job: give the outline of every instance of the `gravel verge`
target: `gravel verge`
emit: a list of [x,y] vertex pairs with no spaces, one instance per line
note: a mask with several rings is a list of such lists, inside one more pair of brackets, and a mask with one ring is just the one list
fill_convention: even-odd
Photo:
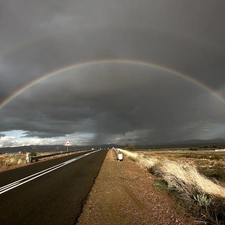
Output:
[[147,171],[139,166],[134,162],[125,157],[124,161],[116,161],[115,156],[112,150],[109,150],[93,187],[85,203],[81,214],[77,222],[78,225],[90,225],[88,224],[97,225],[116,225],[120,224],[139,225],[151,224],[164,225],[170,225],[174,224],[183,225],[190,225],[195,224],[194,219],[185,215],[185,211],[177,205],[165,191],[159,191],[154,185],[155,181],[155,177]]

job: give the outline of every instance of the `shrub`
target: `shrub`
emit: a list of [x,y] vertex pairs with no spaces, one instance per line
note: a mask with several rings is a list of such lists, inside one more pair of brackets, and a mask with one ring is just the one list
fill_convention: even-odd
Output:
[[135,148],[136,147],[132,144],[126,144],[125,147],[126,150],[134,150]]
[[30,155],[31,157],[36,156],[37,156],[37,152],[31,152]]

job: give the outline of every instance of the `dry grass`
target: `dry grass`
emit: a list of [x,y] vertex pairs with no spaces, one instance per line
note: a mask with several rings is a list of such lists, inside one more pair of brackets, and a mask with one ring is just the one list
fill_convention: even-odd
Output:
[[196,168],[185,163],[180,164],[180,163],[175,161],[169,160],[165,158],[147,157],[143,154],[135,153],[120,149],[120,151],[140,164],[155,174],[159,175],[167,182],[169,187],[178,189],[180,191],[184,191],[188,193],[192,193],[194,189],[198,191],[219,197],[225,198],[225,189],[224,187],[213,182],[205,177],[204,175],[200,174]]
[[[1,154],[0,157],[0,172],[4,171],[6,169],[16,168],[20,166],[20,165],[24,165],[27,164],[26,160],[26,156],[25,152],[23,153],[19,153],[5,154]],[[64,154],[58,154],[54,156],[48,156],[50,155],[58,152],[30,152],[30,156],[47,156],[42,159],[37,159],[34,161],[44,160],[48,160],[53,158],[58,157],[64,156]],[[87,150],[81,150],[83,151],[79,151],[73,152],[76,154]]]
[[164,183],[168,191],[172,192],[178,201],[182,202],[182,205],[193,214],[196,218],[209,224],[215,224],[219,225],[225,224],[225,187],[216,181],[214,182],[206,177],[197,170],[196,166],[181,161],[171,160],[161,155],[159,156],[155,155],[151,156],[141,153],[131,152],[121,149],[119,149],[120,151],[131,159],[135,161],[150,172],[157,176]]
[[24,164],[26,163],[25,154],[7,154],[5,155],[1,155],[0,158],[0,167],[7,167],[15,165]]

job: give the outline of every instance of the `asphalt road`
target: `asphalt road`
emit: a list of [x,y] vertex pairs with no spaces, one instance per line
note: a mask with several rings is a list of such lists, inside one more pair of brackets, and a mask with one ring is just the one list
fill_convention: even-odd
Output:
[[[0,225],[38,225],[42,224],[47,225],[71,225],[76,223],[76,220],[80,213],[83,203],[89,192],[100,169],[107,152],[102,150],[75,161],[73,159],[82,154],[71,155],[64,157],[39,163],[13,170],[0,173],[0,187],[8,184],[28,176],[31,177],[32,180],[6,192],[0,194]],[[32,179],[32,174],[37,173],[43,170],[49,172],[41,176],[36,179]],[[49,167],[53,167],[57,169],[50,172]],[[65,160],[69,164],[64,165]],[[62,167],[58,168],[59,163]],[[29,177],[25,181],[30,179]]]

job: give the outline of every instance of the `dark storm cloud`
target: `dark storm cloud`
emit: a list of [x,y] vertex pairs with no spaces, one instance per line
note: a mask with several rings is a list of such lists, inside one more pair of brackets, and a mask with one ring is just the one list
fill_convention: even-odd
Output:
[[[117,58],[134,59],[152,62],[180,71],[200,80],[213,88],[217,88],[224,84],[224,78],[223,73],[225,66],[223,62],[224,55],[213,50],[199,47],[191,42],[174,38],[170,36],[164,36],[160,33],[156,33],[143,29],[124,30],[121,28],[98,28],[95,32],[86,30],[74,36],[70,37],[70,31],[65,38],[65,34],[60,34],[56,37],[50,36],[43,40],[35,42],[8,56],[8,59],[11,63],[6,70],[2,72],[4,75],[4,87],[8,91],[12,91],[23,86],[24,82],[28,83],[41,75],[53,70],[69,65],[85,61],[89,61],[108,58]],[[99,32],[102,35],[99,37]]]
[[[179,72],[199,81],[223,95],[225,80],[225,50],[224,46],[225,28],[224,22],[225,18],[223,10],[225,3],[221,1],[165,1],[105,1],[101,0],[83,1],[46,1],[11,0],[4,2],[0,0],[0,34],[0,101],[33,80],[52,71],[74,64],[91,61],[106,59],[121,59],[143,61],[162,66]],[[92,143],[105,142],[128,142],[143,143],[200,138],[212,138],[219,137],[225,133],[220,124],[224,124],[224,104],[202,88],[180,77],[162,70],[141,65],[115,64],[108,64],[104,63],[85,67],[65,72],[43,81],[18,96],[0,111],[0,131],[24,130],[24,137],[58,137],[77,132],[94,134]]]
[[[224,112],[224,107],[216,112],[203,102],[209,94],[193,84],[189,84],[181,78],[176,78],[172,75],[163,75],[157,71],[151,69],[143,70],[135,66],[120,66],[116,65],[106,66],[103,68],[90,67],[90,69],[84,69],[74,75],[72,70],[69,74],[46,81],[39,84],[28,91],[23,95],[19,97],[17,101],[3,110],[6,114],[5,118],[9,117],[12,125],[6,124],[9,129],[29,130],[23,136],[30,137],[35,136],[42,137],[55,137],[72,133],[77,131],[84,132],[92,132],[96,134],[92,142],[98,142],[107,139],[112,142],[115,134],[125,136],[123,140],[131,140],[136,141],[141,138],[150,141],[161,139],[166,140],[175,139],[185,132],[185,136],[193,137],[193,130],[200,132],[197,128],[212,122],[208,119],[209,114],[218,119],[219,112]],[[191,128],[184,129],[185,126],[192,126]],[[4,123],[0,125],[4,130]],[[167,82],[162,82],[162,80],[167,80]],[[203,111],[208,114],[202,114]],[[139,72],[139,76],[135,75]]]

